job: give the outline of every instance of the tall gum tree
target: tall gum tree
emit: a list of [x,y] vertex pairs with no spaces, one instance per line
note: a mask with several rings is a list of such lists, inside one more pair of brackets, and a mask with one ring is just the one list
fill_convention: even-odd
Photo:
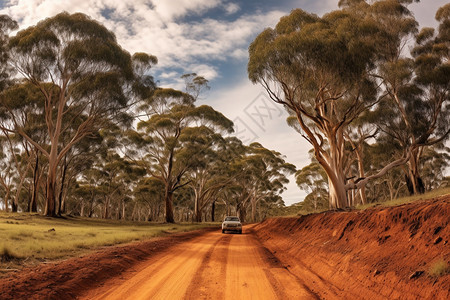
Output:
[[11,80],[10,76],[13,71],[8,64],[9,54],[8,48],[9,38],[9,33],[13,30],[18,28],[17,22],[13,20],[7,15],[0,15],[0,92],[8,85]]
[[[0,15],[0,93],[10,84],[10,78],[12,71],[10,67],[7,63],[9,56],[8,49],[9,35],[10,31],[17,28],[17,23],[8,16],[6,15]],[[9,207],[8,198],[9,200],[10,190],[9,185],[5,179],[5,173],[3,169],[0,178],[0,184],[3,188],[5,193],[3,197],[4,199],[5,211],[8,211]],[[5,147],[9,140],[8,132],[2,129],[1,133],[3,134],[4,138],[0,137],[0,142],[1,144],[5,143]],[[5,114],[0,105],[0,119],[5,119]],[[7,155],[2,153],[0,155],[3,159]],[[11,168],[5,165],[7,169]]]
[[[448,50],[449,46],[448,25],[450,4],[439,9],[435,18],[440,22],[438,35],[432,28],[425,28],[417,35],[418,24],[407,7],[411,0],[396,1],[392,0],[378,1],[363,9],[359,6],[347,5],[344,9],[354,14],[362,14],[366,20],[371,20],[377,24],[379,34],[376,38],[377,52],[377,68],[370,74],[381,84],[388,97],[384,107],[380,107],[379,118],[384,120],[379,126],[383,132],[395,138],[409,156],[405,177],[412,194],[425,192],[419,169],[421,157],[425,147],[433,145],[446,139],[449,133],[448,110],[446,104],[449,100]],[[415,38],[416,44],[412,52],[412,57],[406,56],[407,43]],[[388,120],[386,115],[396,115]],[[393,114],[386,112],[392,110]]]
[[257,143],[251,143],[248,148],[248,155],[244,158],[245,166],[242,171],[251,174],[251,180],[248,184],[248,188],[250,189],[250,197],[249,201],[251,208],[251,218],[252,222],[256,222],[256,217],[257,205],[265,200],[281,199],[280,195],[285,189],[285,184],[289,183],[287,176],[295,173],[296,169],[294,165],[287,163],[281,153],[268,149]]
[[[174,223],[173,204],[173,196],[176,191],[189,183],[183,181],[187,171],[191,169],[203,152],[213,144],[202,144],[202,137],[205,133],[218,132],[232,132],[233,123],[220,113],[208,105],[194,106],[195,97],[177,90],[160,88],[156,90],[152,96],[144,101],[139,109],[144,113],[143,120],[138,123],[137,131],[130,131],[128,135],[131,141],[137,145],[139,149],[136,154],[143,156],[142,163],[150,175],[164,183],[164,198],[166,209],[166,222]],[[194,142],[197,138],[201,143],[196,143],[195,147],[186,148],[187,144]]]
[[409,114],[412,132],[410,134],[412,143],[416,146],[411,153],[411,158],[408,163],[409,167],[409,175],[413,193],[423,192],[425,190],[419,169],[420,167],[420,162],[427,147],[436,145],[449,139],[450,127],[449,113],[450,107],[450,55],[449,51],[450,47],[450,4],[447,4],[436,11],[436,19],[439,23],[438,32],[430,28],[426,28],[422,29],[417,38],[415,47],[412,52],[414,59],[414,71],[415,75],[413,83],[417,91],[417,96],[409,98],[411,99],[405,106],[413,112]]
[[344,173],[345,156],[344,149],[345,145],[344,132],[347,126],[365,110],[376,102],[374,83],[367,77],[367,71],[372,65],[375,50],[368,37],[373,32],[373,27],[342,11],[336,11],[328,14],[321,18],[298,9],[292,11],[290,15],[281,18],[275,29],[267,29],[260,34],[249,47],[249,55],[248,72],[250,80],[254,83],[261,83],[273,100],[286,107],[295,117],[301,129],[303,137],[313,146],[316,158],[327,174],[329,182],[329,199],[331,208],[347,207],[346,186],[346,177]]
[[[8,130],[15,131],[32,143],[48,160],[45,215],[52,216],[56,214],[55,200],[58,169],[60,163],[71,147],[92,132],[101,128],[104,120],[117,119],[125,119],[124,111],[127,107],[133,86],[136,82],[132,59],[129,53],[121,48],[117,42],[114,34],[100,24],[82,13],[70,14],[64,12],[40,22],[36,25],[20,31],[9,41],[10,55],[9,64],[27,81],[37,87],[45,98],[42,114],[45,119],[49,143],[48,147],[35,141],[26,130],[17,124]],[[66,144],[61,145],[61,137],[69,130],[71,136]],[[70,129],[75,117],[80,121],[75,130]]]
[[[236,174],[231,174],[227,167],[236,158],[230,154],[231,150],[228,144],[229,139],[225,139],[219,134],[214,134],[214,132],[206,132],[200,135],[195,131],[192,133],[197,136],[196,140],[201,137],[202,142],[194,141],[187,141],[186,148],[191,149],[185,153],[189,156],[194,150],[194,153],[201,151],[202,155],[197,157],[196,161],[193,162],[191,170],[187,173],[188,186],[192,189],[194,196],[194,212],[193,219],[197,222],[202,222],[202,214],[206,208],[214,202],[219,192],[234,180]],[[209,143],[210,147],[204,147]]]
[[290,15],[282,18],[274,29],[266,29],[253,41],[249,48],[248,76],[253,83],[260,83],[267,91],[272,100],[286,107],[297,121],[303,136],[313,147],[317,161],[324,169],[328,177],[330,208],[339,208],[349,206],[347,190],[363,187],[370,180],[381,176],[394,167],[405,163],[409,156],[406,150],[402,157],[389,163],[375,174],[349,182],[346,175],[347,160],[345,132],[350,124],[386,96],[380,88],[380,82],[372,74],[378,67],[377,44],[382,37],[387,41],[394,43],[399,40],[397,35],[390,35],[388,31],[382,31],[374,18],[365,18],[365,13],[370,6],[364,1],[341,1],[360,8],[357,12],[344,9],[328,13],[321,18],[298,9],[292,11]]

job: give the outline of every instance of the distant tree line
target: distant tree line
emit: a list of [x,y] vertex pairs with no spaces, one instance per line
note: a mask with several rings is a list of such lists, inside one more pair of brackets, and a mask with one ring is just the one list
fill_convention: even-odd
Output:
[[262,84],[273,101],[285,107],[291,113],[288,122],[312,145],[311,164],[298,171],[296,177],[298,185],[309,193],[303,204],[312,209],[325,208],[343,208],[384,198],[392,199],[405,194],[417,194],[449,184],[449,178],[443,177],[449,162],[450,103],[449,99],[450,75],[450,4],[446,4],[436,12],[437,28],[423,28],[419,31],[419,26],[408,6],[414,0],[384,0],[380,1],[340,0],[339,5],[340,9],[326,14],[322,17],[297,9],[281,19],[274,28],[269,28],[260,33],[249,47],[248,75],[252,82]]
[[294,166],[286,162],[281,154],[267,149],[257,143],[245,145],[231,134],[234,123],[208,105],[195,105],[202,91],[209,88],[207,79],[194,73],[183,75],[186,84],[183,91],[158,87],[150,73],[158,58],[144,53],[130,54],[119,45],[114,34],[96,21],[83,14],[61,13],[10,36],[10,32],[17,30],[17,23],[6,15],[0,16],[0,209],[15,212],[39,212],[49,216],[68,214],[90,217],[173,222],[214,220],[227,214],[238,214],[245,221],[257,221],[267,216],[271,210],[285,206],[281,197],[288,176],[296,171]]

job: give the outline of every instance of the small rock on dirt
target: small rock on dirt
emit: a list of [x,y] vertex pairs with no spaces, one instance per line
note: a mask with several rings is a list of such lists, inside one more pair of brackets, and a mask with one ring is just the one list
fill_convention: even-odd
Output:
[[415,279],[421,276],[424,272],[425,271],[419,270],[421,271],[416,271],[409,276],[409,279]]
[[435,239],[434,244],[438,244],[439,243],[443,240],[442,237],[439,237]]

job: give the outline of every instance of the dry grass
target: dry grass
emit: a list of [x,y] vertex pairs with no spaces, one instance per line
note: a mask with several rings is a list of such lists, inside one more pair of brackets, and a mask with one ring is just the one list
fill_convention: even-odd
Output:
[[446,261],[442,258],[432,263],[428,271],[428,274],[432,277],[440,277],[447,274],[450,274],[450,267]]
[[35,214],[22,214],[0,213],[0,269],[17,268],[23,262],[34,262],[59,259],[78,255],[99,247],[120,244],[164,235],[175,232],[183,232],[198,229],[202,227],[211,226],[211,224],[161,224],[145,222],[129,222],[70,217],[64,218],[48,218]]
[[450,194],[450,188],[444,188],[435,190],[422,194],[399,198],[394,200],[375,202],[364,205],[361,205],[357,206],[357,209],[365,209],[376,206],[388,207],[401,205],[404,204],[411,203],[416,201],[430,199]]

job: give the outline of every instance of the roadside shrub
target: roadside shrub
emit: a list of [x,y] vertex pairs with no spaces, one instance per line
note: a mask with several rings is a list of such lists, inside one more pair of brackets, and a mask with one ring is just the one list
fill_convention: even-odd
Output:
[[433,277],[439,277],[448,274],[450,274],[450,267],[445,260],[441,258],[433,263],[432,264],[429,269],[429,275]]
[[0,249],[0,260],[2,263],[9,262],[15,260],[20,259],[20,257],[12,252],[8,247],[4,246]]

